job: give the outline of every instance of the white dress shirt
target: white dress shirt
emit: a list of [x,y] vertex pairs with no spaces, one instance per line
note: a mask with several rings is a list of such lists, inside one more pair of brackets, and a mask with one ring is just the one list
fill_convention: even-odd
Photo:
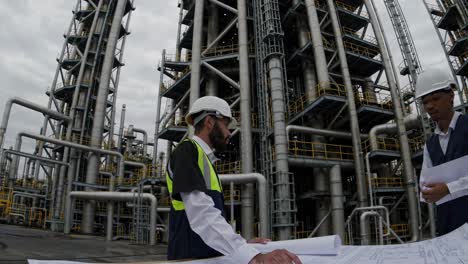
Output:
[[[467,176],[460,178],[457,180],[447,183],[447,186],[450,193],[437,202],[435,203],[438,205],[443,203],[465,195],[465,192],[468,192],[468,174]],[[454,130],[459,117],[460,117],[461,113],[455,111],[448,128],[447,132],[445,133],[441,131],[438,125],[435,127],[434,134],[438,135],[440,145],[442,150],[445,155],[446,153],[452,130]],[[423,161],[422,168],[425,169],[433,167],[433,164],[426,146],[425,144],[424,148]],[[424,189],[424,179],[421,175],[420,182],[420,187]],[[425,202],[421,193],[420,200]]]
[[[200,236],[203,241],[210,247],[216,250],[222,254],[231,256],[236,263],[248,263],[260,252],[247,243],[247,241],[235,232],[222,215],[220,210],[216,208],[211,197],[203,192],[197,191],[193,191],[189,193],[180,193],[191,229]],[[194,135],[193,140],[199,144],[208,157],[213,157],[211,148],[200,138]]]

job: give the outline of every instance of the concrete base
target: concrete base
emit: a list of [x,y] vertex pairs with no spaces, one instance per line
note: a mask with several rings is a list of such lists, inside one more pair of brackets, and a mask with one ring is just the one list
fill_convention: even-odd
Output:
[[65,260],[85,262],[123,263],[128,262],[140,262],[166,260],[167,245],[150,246],[142,245],[131,245],[129,240],[106,242],[104,237],[89,236],[83,235],[65,235],[44,230],[27,228],[21,226],[17,226],[0,224],[0,263],[27,263],[27,259],[52,260]]

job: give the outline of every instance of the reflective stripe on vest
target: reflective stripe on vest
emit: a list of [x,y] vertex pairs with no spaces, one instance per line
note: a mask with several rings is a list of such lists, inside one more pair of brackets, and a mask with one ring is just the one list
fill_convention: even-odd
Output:
[[[197,162],[200,170],[204,179],[206,188],[209,190],[216,191],[222,193],[222,187],[217,175],[212,165],[207,156],[201,147],[195,141],[190,139],[187,139],[183,141],[190,141],[196,147],[198,154],[198,158]],[[169,168],[166,172],[166,178],[168,189],[171,199],[172,207],[177,211],[184,210],[185,208],[183,202],[172,198],[173,184],[173,173],[169,163],[167,167]]]

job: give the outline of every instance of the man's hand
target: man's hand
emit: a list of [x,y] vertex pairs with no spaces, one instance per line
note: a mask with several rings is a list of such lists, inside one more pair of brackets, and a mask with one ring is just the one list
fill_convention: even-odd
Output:
[[422,196],[425,200],[426,202],[430,203],[434,203],[438,201],[445,196],[450,193],[448,188],[446,184],[444,183],[434,183],[430,184],[425,184],[422,189],[421,192],[422,192]]
[[257,238],[253,238],[247,241],[247,243],[251,243],[266,244],[269,242],[271,242],[271,239],[265,238],[261,238],[255,237]]
[[284,249],[278,249],[266,254],[259,254],[254,257],[249,263],[250,264],[288,264],[292,263],[297,264],[302,264],[302,263],[298,257],[294,254]]

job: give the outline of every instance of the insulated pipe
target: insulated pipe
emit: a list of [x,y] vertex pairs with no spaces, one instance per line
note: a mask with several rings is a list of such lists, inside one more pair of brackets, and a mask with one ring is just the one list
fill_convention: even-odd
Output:
[[[277,190],[279,202],[279,210],[289,212],[291,210],[290,195],[288,159],[288,145],[286,131],[286,126],[285,109],[287,108],[285,105],[282,60],[278,57],[271,57],[268,63],[268,68],[270,83],[273,127],[276,156],[275,167],[276,165],[276,182],[279,183]],[[279,229],[279,239],[284,240],[290,238],[292,232],[291,227],[285,226]],[[287,216],[283,215],[279,220],[279,224],[288,224]]]
[[[77,191],[73,191],[68,194],[67,204],[66,208],[69,213],[65,215],[64,234],[70,234],[71,222],[72,218],[70,212],[73,205],[73,199],[116,202],[119,201],[131,201],[135,198],[135,194],[131,193],[111,192],[93,192]],[[157,200],[155,196],[151,194],[147,193],[143,193],[140,197],[150,202],[151,203],[150,210],[150,245],[156,245],[156,230],[157,208]],[[112,241],[112,218],[107,220],[106,241]]]
[[120,123],[119,130],[117,146],[118,146],[118,151],[121,152],[122,150],[122,143],[124,135],[123,135],[125,119],[126,107],[125,103],[124,105],[123,103],[122,107],[120,119]]
[[[87,146],[74,143],[67,141],[60,140],[30,133],[26,132],[20,132],[17,137],[26,137],[51,143],[58,145],[62,145],[70,148],[79,149],[85,151],[97,153],[107,155],[112,155],[116,156],[119,160],[119,167],[117,172],[118,176],[118,183],[121,184],[124,174],[124,158],[122,154],[118,152],[98,148],[94,148]],[[63,192],[63,186],[64,178],[60,177],[59,180],[59,184],[57,190],[57,203],[56,210],[60,211]],[[69,178],[69,184],[68,188],[71,188],[71,184],[74,179]],[[113,187],[115,183],[115,179],[111,179],[110,184]],[[71,165],[69,171],[74,172]]]
[[[107,99],[109,90],[109,86],[114,63],[115,53],[120,31],[122,19],[124,15],[125,7],[127,0],[118,0],[116,6],[112,23],[109,35],[107,39],[107,44],[101,72],[94,113],[93,118],[93,123],[91,133],[90,146],[96,148],[100,148],[102,143],[104,124],[106,116]],[[96,182],[100,162],[98,154],[91,153],[88,159],[86,174],[86,183],[91,184],[95,184]],[[92,227],[94,218],[95,209],[93,205],[89,203],[84,203],[82,223],[81,226],[83,233],[93,233]],[[86,186],[85,191],[90,191],[93,189]]]
[[354,96],[354,93],[347,60],[342,36],[341,27],[339,23],[337,11],[333,0],[327,0],[330,16],[335,36],[335,40],[341,69],[343,76],[344,85],[346,90],[348,104],[347,104],[350,117],[350,124],[352,136],[353,154],[355,165],[355,171],[357,183],[358,200],[360,208],[368,205],[367,194],[364,171],[364,163],[362,155],[362,144],[360,138],[360,131],[358,118]]
[[177,32],[176,47],[176,53],[175,58],[176,62],[179,62],[181,57],[181,49],[180,45],[181,41],[181,34],[182,24],[184,12],[184,0],[179,0],[179,16]]
[[124,164],[127,165],[138,167],[142,168],[143,172],[143,177],[147,177],[150,175],[147,175],[147,167],[144,163],[138,162],[128,161],[124,161]]
[[[294,132],[306,133],[307,134],[322,136],[339,138],[350,139],[352,138],[352,133],[346,132],[329,130],[325,129],[320,129],[309,127],[304,126],[288,125],[286,128],[287,134],[289,138],[289,133]],[[366,134],[360,134],[361,139],[367,139],[369,136]]]
[[321,160],[315,159],[305,158],[293,157],[289,157],[288,159],[289,165],[293,166],[302,167],[323,168],[330,168],[334,166],[335,165],[340,165],[341,168],[352,169],[354,168],[354,163],[351,161],[346,162],[340,161]]
[[418,210],[417,203],[414,177],[410,151],[407,134],[404,124],[403,117],[403,111],[401,106],[395,78],[392,73],[391,62],[387,49],[385,45],[383,33],[380,29],[377,16],[371,0],[364,0],[375,35],[382,54],[383,64],[389,85],[394,109],[395,119],[397,126],[397,134],[399,135],[401,152],[404,169],[404,172],[407,189],[407,194],[410,218],[410,225],[412,241],[417,241],[419,238]]
[[434,204],[430,203],[428,204],[427,205],[428,209],[428,213],[430,222],[430,230],[431,238],[435,238],[436,236],[436,231],[435,214],[435,208]]
[[[147,153],[148,139],[147,133],[144,129],[134,128],[133,128],[133,131],[139,133],[143,135],[143,150],[144,156],[145,158]],[[156,145],[156,142],[155,143]]]
[[[240,126],[241,132],[241,159],[242,173],[253,173],[253,146],[252,139],[251,116],[251,100],[250,96],[251,92],[250,85],[248,39],[247,13],[246,0],[237,0],[238,16],[238,32],[239,36],[238,40],[239,44],[239,69],[240,91],[240,108],[241,122]],[[254,188],[253,184],[246,184],[242,190],[241,204],[242,226],[242,233],[244,238],[249,239],[253,237],[253,225],[252,221],[254,217]]]
[[12,97],[6,102],[0,126],[0,151],[3,147],[4,137],[8,124],[10,116],[11,111],[13,104],[16,104],[44,114],[54,119],[63,121],[69,123],[73,120],[65,115],[48,108],[42,106],[19,97]]
[[[157,158],[158,148],[159,134],[159,130],[161,119],[160,115],[162,99],[161,94],[161,89],[160,89],[163,85],[164,77],[164,72],[166,60],[165,58],[166,56],[166,51],[167,50],[163,49],[162,54],[160,75],[159,86],[159,91],[157,97],[156,117],[155,119],[154,138],[154,142],[152,160],[152,175],[150,176],[156,177]],[[146,148],[145,150],[145,156],[146,154]]]
[[190,96],[189,107],[191,107],[196,100],[200,97],[200,86],[201,64],[201,50],[203,30],[203,22],[204,4],[205,0],[194,0],[195,4],[194,21],[193,31],[192,52],[191,76],[190,83]]
[[383,230],[381,217],[379,213],[374,211],[369,211],[362,213],[360,217],[360,227],[361,245],[368,245],[369,241],[368,236],[371,235],[367,233],[368,227],[366,224],[368,221],[367,219],[372,216],[379,217],[379,244],[383,246]]
[[248,183],[257,183],[257,191],[259,210],[259,224],[260,222],[259,231],[259,236],[267,238],[268,237],[269,227],[268,207],[267,194],[267,183],[265,178],[262,174],[256,173],[250,173],[246,174],[220,174],[219,177],[220,181],[225,184],[230,183],[241,184]]
[[[209,16],[208,14],[207,35],[207,43],[209,44],[213,42],[216,38],[218,34],[219,28],[219,15],[218,6],[214,3],[209,3],[208,8]],[[218,76],[212,72],[208,72],[205,87],[205,94],[212,96],[217,96],[218,92]],[[216,48],[216,45],[213,47]]]
[[332,217],[333,229],[333,233],[339,235],[343,240],[345,237],[345,229],[344,222],[345,224],[344,209],[344,197],[342,184],[341,173],[341,169],[339,165],[336,165],[331,168],[330,173],[330,182],[331,188],[330,186]]
[[318,80],[321,88],[326,89],[330,88],[330,81],[328,73],[328,67],[323,44],[323,40],[316,8],[315,4],[315,0],[305,0],[306,10],[307,8],[308,21],[311,34],[311,38],[314,52],[314,57]]
[[[315,74],[315,68],[313,63],[309,60],[303,59],[301,63],[302,63],[303,75],[305,91],[306,96],[309,103],[313,101],[317,98],[317,92],[316,90],[317,82]],[[296,20],[296,26],[298,30],[298,43],[300,48],[304,47],[310,40],[307,29],[307,22],[299,18],[299,15]],[[295,6],[299,4],[299,0],[293,0],[292,4]]]
[[[370,143],[371,151],[375,151],[378,150],[378,143],[377,139],[380,134],[389,133],[387,134],[396,133],[397,131],[397,124],[393,123],[382,124],[372,127],[369,133],[369,139]],[[404,124],[408,130],[410,129],[421,128],[422,124],[420,118],[417,116],[411,115],[413,116],[406,116],[404,119]]]

